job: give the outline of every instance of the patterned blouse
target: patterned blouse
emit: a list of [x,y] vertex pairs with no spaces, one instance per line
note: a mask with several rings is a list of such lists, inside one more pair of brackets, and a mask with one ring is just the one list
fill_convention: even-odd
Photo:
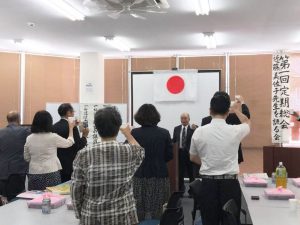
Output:
[[135,172],[140,165],[144,157],[144,148],[134,145],[118,143],[117,141],[107,141],[98,143],[86,149],[79,151],[73,163],[74,170],[72,175],[71,194],[73,206],[75,211],[76,217],[80,219],[80,224],[89,225],[130,225],[138,223],[135,201],[133,196],[132,179]]

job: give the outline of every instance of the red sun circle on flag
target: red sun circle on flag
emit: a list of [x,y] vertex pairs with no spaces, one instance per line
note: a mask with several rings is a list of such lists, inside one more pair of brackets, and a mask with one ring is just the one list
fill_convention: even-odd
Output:
[[174,75],[170,77],[167,82],[167,88],[170,93],[174,94],[178,94],[183,91],[185,84],[184,80],[183,79],[183,78],[178,75]]

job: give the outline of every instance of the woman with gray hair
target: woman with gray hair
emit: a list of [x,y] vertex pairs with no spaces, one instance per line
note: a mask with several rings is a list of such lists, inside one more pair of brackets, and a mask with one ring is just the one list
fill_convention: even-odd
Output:
[[[72,201],[76,216],[80,221],[80,225],[93,225],[97,224],[106,225],[132,225],[138,223],[135,201],[133,194],[132,177],[144,158],[144,150],[133,137],[128,124],[125,128],[120,128],[122,121],[120,114],[115,107],[107,107],[96,112],[94,120],[94,123],[102,141],[78,152],[73,164],[74,170],[72,176],[71,193]],[[127,144],[117,143],[116,138],[120,129],[128,141]]]

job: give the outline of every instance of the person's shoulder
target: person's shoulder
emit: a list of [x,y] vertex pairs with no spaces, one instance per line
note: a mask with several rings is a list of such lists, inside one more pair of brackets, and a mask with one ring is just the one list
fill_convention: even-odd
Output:
[[207,117],[203,117],[202,120],[211,120],[213,118],[210,116],[205,116]]
[[35,138],[36,134],[35,133],[31,133],[33,134],[28,135],[26,139],[27,142]]
[[230,128],[238,131],[243,130],[248,130],[249,129],[250,131],[250,126],[246,123],[242,123],[240,124],[228,125]]
[[175,126],[174,129],[180,129],[182,125],[177,125],[179,126]]
[[158,131],[159,132],[165,135],[170,135],[168,130],[164,128],[160,127],[157,126],[156,128]]
[[8,131],[8,127],[3,127],[5,128],[0,128],[0,133],[4,133]]
[[67,123],[68,121],[64,119],[60,119],[60,120],[55,123],[54,123],[53,127],[58,127],[62,126],[69,123]]
[[133,128],[131,131],[132,134],[136,134],[136,133],[140,132],[141,128],[142,127],[136,127],[137,128]]
[[211,116],[207,116],[203,118],[202,119],[201,126],[202,124],[202,126],[210,123],[212,119],[212,117]]

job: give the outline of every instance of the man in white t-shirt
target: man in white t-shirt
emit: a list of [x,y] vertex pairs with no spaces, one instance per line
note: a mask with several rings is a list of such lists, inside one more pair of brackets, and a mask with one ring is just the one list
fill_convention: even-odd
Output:
[[[210,113],[212,117],[211,123],[202,127],[200,127],[194,132],[191,143],[190,152],[190,159],[195,163],[201,165],[200,172],[200,176],[202,179],[201,196],[198,197],[201,199],[201,204],[200,208],[203,225],[219,225],[223,218],[222,207],[229,199],[234,199],[239,211],[241,206],[241,190],[237,176],[239,172],[238,159],[238,154],[239,145],[243,138],[249,134],[250,130],[250,120],[237,109],[241,109],[240,103],[237,102],[232,106],[231,111],[236,114],[241,122],[241,125],[228,125],[225,121],[228,115],[230,107],[230,98],[228,94],[224,92],[219,92],[212,97],[210,104]],[[239,214],[236,220],[239,221]]]

